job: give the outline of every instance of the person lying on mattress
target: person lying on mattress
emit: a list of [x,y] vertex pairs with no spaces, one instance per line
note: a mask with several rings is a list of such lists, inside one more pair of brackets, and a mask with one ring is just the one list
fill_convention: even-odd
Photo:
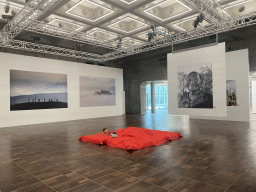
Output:
[[117,133],[115,132],[111,132],[106,129],[108,128],[104,128],[103,131],[102,137],[103,136],[109,135],[113,137],[118,137]]

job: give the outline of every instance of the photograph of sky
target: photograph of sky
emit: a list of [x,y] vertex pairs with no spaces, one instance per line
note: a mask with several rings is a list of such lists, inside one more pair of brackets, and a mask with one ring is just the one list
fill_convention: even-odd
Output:
[[116,100],[115,95],[116,97],[115,86],[115,79],[113,78],[92,77],[91,77],[80,77],[80,107],[102,106],[116,105]]
[[[22,110],[35,109],[58,108],[67,108],[67,75],[63,74],[46,73],[38,72],[25,71],[15,70],[10,70],[10,98],[11,110]],[[22,104],[23,108],[21,108],[20,104]]]

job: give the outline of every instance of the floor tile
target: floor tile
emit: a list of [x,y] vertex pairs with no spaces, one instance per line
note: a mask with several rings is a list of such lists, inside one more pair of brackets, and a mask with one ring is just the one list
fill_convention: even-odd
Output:
[[45,184],[41,182],[39,183],[38,183],[31,185],[28,186],[14,191],[12,192],[55,192],[55,190],[54,190]]
[[156,185],[158,185],[162,187],[170,190],[176,187],[184,182],[190,178],[185,177],[175,174],[174,175],[171,171],[161,170],[162,171],[157,171],[154,173],[145,178],[144,177],[144,181],[149,182],[147,183],[152,183]]
[[107,167],[110,168],[117,170],[119,170],[132,165],[136,163],[135,162],[128,160],[127,160],[123,158],[117,158],[113,160],[106,161],[96,162],[99,164]]
[[113,190],[110,190],[103,186],[92,181],[89,181],[83,184],[78,186],[64,192],[110,192]]
[[52,162],[42,158],[42,159],[34,161],[35,162],[31,162],[27,164],[25,164],[19,165],[27,171],[31,173],[41,170],[42,170],[52,167],[56,166],[56,164]]
[[113,159],[118,159],[116,156],[104,154],[105,153],[101,153],[92,155],[86,156],[84,156],[83,159],[96,163],[100,163],[106,161],[115,160]]
[[120,170],[120,172],[127,174],[140,179],[144,179],[145,178],[156,171],[156,169],[155,169],[138,163],[133,165]]
[[18,167],[18,165],[12,161],[7,159],[3,160],[0,162],[0,172],[10,169],[12,169]]
[[256,167],[251,167],[245,172],[244,173],[241,177],[241,179],[249,180],[254,181],[256,181]]
[[79,159],[81,159],[83,158],[78,155],[61,155],[56,157],[50,158],[47,160],[54,162],[58,164],[64,164],[69,162],[72,161]]
[[100,184],[110,189],[115,190],[115,191],[133,183],[139,180],[136,178],[125,174],[117,171],[110,174],[106,175],[94,180],[95,182]]
[[215,164],[214,164],[210,166],[205,170],[209,171],[213,171],[223,174],[231,176],[240,176],[244,174],[245,172],[246,171],[247,171],[249,167],[247,166],[232,164],[221,163],[217,163]]
[[119,192],[129,192],[133,191],[144,192],[166,192],[170,191],[159,186],[149,183],[139,180],[141,181],[138,181],[119,190],[116,191]]
[[170,166],[172,167],[165,169],[168,170],[172,173],[186,177],[190,177],[189,178],[194,176],[198,174],[202,171],[204,170],[196,167],[195,167],[183,164],[179,164],[175,166],[173,167],[174,166]]
[[42,181],[43,181],[56,177],[64,175],[66,175],[72,172],[72,171],[65,168],[61,166],[55,166],[53,167],[34,172],[33,175]]
[[76,170],[76,172],[90,179],[94,180],[98,178],[109,174],[115,172],[115,170],[113,169],[108,168],[104,166],[98,165],[93,165],[95,166],[91,166],[84,169],[78,170]]
[[235,176],[237,177],[221,174],[216,172],[208,171],[205,171],[201,172],[195,176],[194,175],[193,179],[210,184],[220,187],[225,188],[227,188],[235,182],[240,176]]
[[21,166],[25,165],[38,163],[41,162],[46,161],[46,159],[38,155],[35,155],[31,156],[22,158],[18,158],[12,161]]
[[184,182],[184,183],[177,187],[172,190],[174,192],[223,192],[227,189],[220,188],[216,186],[201,182],[196,180],[191,179]]
[[229,190],[232,190],[238,192],[255,192],[256,190],[256,181],[241,179],[241,178],[239,179],[233,184],[229,187]]
[[40,182],[38,179],[30,174],[25,174],[20,176],[11,178],[11,179],[0,181],[0,191],[3,192],[7,192],[20,189],[21,188],[23,188],[29,185],[31,185]]
[[78,159],[71,161],[65,164],[62,164],[60,165],[66,168],[74,171],[78,171],[86,168],[91,166],[98,165],[90,161],[84,160],[86,159],[79,158]]
[[74,172],[69,172],[71,173],[59,175],[55,177],[50,178],[44,181],[44,183],[45,183],[55,190],[58,191],[64,191],[82,184],[88,181],[89,181],[89,179]]
[[0,170],[0,181],[10,179],[14,177],[20,176],[29,173],[22,168],[18,166],[12,166],[14,167],[3,170]]

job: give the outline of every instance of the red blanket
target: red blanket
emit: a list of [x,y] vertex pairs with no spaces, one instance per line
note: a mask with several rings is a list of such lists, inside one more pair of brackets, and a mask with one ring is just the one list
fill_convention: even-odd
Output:
[[168,141],[176,139],[183,136],[177,132],[173,132],[154,130],[147,129],[143,128],[132,127],[129,127],[115,131],[118,135],[118,137],[114,138],[111,137],[113,136],[102,136],[102,133],[101,133],[94,135],[83,136],[78,139],[85,142],[89,142],[97,144],[102,144],[100,143],[106,144],[112,147],[119,148],[127,150],[137,150],[154,146],[159,145]]

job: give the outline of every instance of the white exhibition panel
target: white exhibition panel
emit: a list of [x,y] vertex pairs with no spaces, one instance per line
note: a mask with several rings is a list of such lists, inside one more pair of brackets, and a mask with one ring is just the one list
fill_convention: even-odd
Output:
[[[220,116],[227,117],[226,96],[226,70],[225,47],[225,43],[220,43],[216,45],[178,53],[171,53],[167,55],[168,84],[168,113],[175,115],[187,115],[210,116]],[[212,65],[212,69],[213,99],[213,109],[193,108],[178,108],[177,96],[178,86],[178,67],[182,65],[189,65],[205,63],[209,63],[210,61]]]
[[245,50],[241,50],[229,52],[226,53],[226,80],[236,80],[236,84],[237,106],[227,106],[227,117],[206,117],[194,116],[190,116],[190,118],[205,119],[219,120],[238,121],[244,121],[248,122],[250,121],[250,117],[249,88],[249,56],[248,49],[243,49]]
[[[1,109],[0,114],[1,119],[0,123],[0,127],[16,126],[23,125],[54,122],[73,120],[92,118],[101,117],[123,115],[123,70],[121,69],[91,65],[72,62],[35,57],[11,54],[7,53],[0,53],[1,60],[0,73],[1,80],[0,85],[1,92],[0,97],[1,100],[0,105]],[[68,104],[68,108],[54,109],[23,110],[17,111],[10,111],[10,70],[18,70],[49,73],[67,74]],[[80,98],[79,77],[81,76],[115,78],[116,98],[116,105],[110,106],[84,107],[80,107]]]
[[256,81],[252,81],[252,86],[251,84],[252,88],[252,113],[254,113],[255,115],[256,111]]

